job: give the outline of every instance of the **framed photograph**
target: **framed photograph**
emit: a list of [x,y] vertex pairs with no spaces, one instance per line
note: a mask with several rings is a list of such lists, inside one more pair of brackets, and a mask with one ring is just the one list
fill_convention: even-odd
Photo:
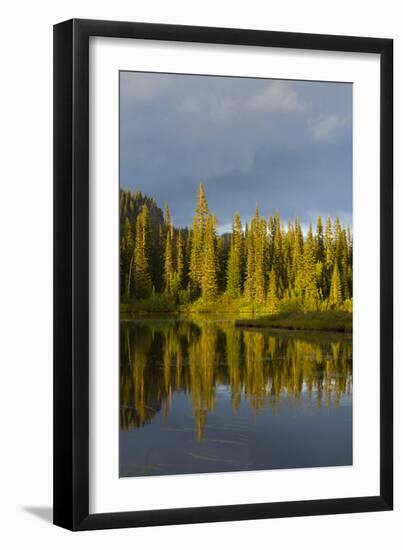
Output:
[[393,494],[393,40],[385,39],[72,19],[54,26],[54,524],[73,530],[81,530],[392,510]]

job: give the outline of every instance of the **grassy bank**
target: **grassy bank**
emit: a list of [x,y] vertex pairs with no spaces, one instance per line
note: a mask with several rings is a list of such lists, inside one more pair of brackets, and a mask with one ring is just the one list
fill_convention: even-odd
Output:
[[159,313],[173,314],[179,312],[179,307],[177,306],[173,297],[169,295],[161,294],[157,294],[148,298],[136,300],[129,303],[120,303],[120,314],[139,314],[141,315],[150,313],[154,314]]
[[324,312],[284,312],[273,315],[250,319],[241,319],[236,321],[235,325],[240,327],[273,328],[295,330],[337,331],[346,332],[352,332],[352,313],[343,311],[326,311]]
[[134,300],[130,303],[121,303],[120,308],[121,314],[143,315],[148,314],[175,314],[183,316],[189,316],[201,314],[210,315],[230,315],[236,318],[247,318],[253,316],[261,316],[268,313],[266,305],[250,304],[246,298],[233,298],[223,294],[213,301],[207,301],[200,298],[193,301],[182,301],[176,300],[173,296],[164,294],[157,294],[146,299]]
[[264,305],[251,304],[244,298],[233,299],[224,293],[213,302],[208,302],[202,299],[186,303],[178,303],[173,296],[164,294],[157,294],[145,299],[133,301],[129,304],[121,304],[120,309],[121,314],[129,317],[133,316],[156,315],[171,315],[183,317],[204,316],[215,317],[220,316],[235,319],[235,326],[272,328],[296,330],[337,331],[352,332],[352,312],[336,310],[330,310],[318,312],[300,312],[296,311],[282,312],[273,315],[269,315]]

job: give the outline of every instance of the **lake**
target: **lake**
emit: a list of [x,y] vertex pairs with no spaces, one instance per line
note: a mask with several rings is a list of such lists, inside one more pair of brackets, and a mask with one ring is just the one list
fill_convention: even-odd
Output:
[[237,328],[231,320],[195,320],[163,319],[143,319],[120,321],[120,477],[292,468],[352,465],[352,339],[348,334]]

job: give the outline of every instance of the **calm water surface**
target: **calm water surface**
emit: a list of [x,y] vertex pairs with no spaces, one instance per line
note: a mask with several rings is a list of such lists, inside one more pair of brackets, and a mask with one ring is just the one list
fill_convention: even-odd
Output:
[[352,339],[342,334],[239,329],[230,321],[196,321],[165,319],[121,321],[120,410],[120,477],[137,476],[344,465],[352,465]]

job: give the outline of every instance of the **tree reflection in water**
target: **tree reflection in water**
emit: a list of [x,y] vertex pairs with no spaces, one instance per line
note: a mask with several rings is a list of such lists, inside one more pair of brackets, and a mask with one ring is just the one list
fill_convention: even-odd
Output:
[[151,422],[160,410],[168,421],[173,401],[173,395],[177,392],[186,393],[191,403],[197,440],[202,440],[208,414],[214,410],[217,390],[225,388],[230,392],[233,412],[236,416],[242,398],[246,400],[255,414],[268,406],[279,412],[282,397],[287,396],[297,406],[303,391],[315,408],[338,406],[341,396],[351,397],[352,387],[352,339],[345,335],[252,330],[236,328],[229,322],[168,320],[122,322],[120,335],[120,426],[122,430],[141,427]]

